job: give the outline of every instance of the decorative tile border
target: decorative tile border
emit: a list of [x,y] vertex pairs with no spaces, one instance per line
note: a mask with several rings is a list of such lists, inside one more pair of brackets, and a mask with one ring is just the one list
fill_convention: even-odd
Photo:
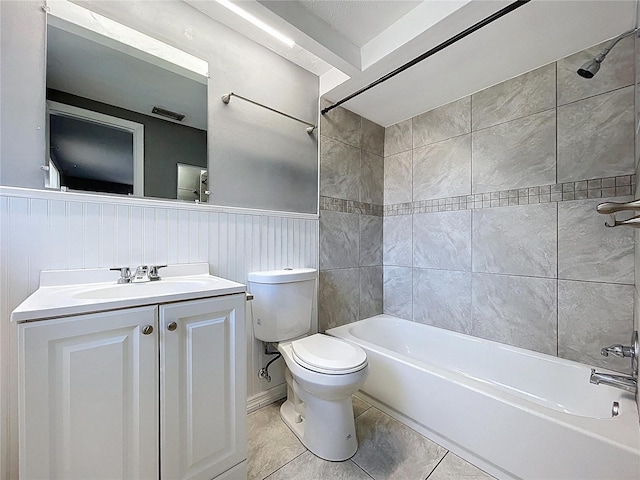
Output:
[[324,196],[320,196],[320,210],[325,210],[346,213],[355,213],[376,216],[383,216],[383,206],[374,204],[367,203]]
[[548,185],[462,196],[451,197],[388,205],[383,206],[383,216],[408,215],[418,213],[425,213],[460,210],[523,205],[554,202],[632,195],[635,189],[636,179],[634,174],[625,176],[611,177],[552,185]]

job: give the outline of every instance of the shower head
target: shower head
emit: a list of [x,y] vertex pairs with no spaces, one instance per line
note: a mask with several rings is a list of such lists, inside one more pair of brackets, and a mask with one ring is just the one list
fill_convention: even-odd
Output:
[[591,79],[599,71],[601,62],[604,60],[605,56],[600,56],[599,56],[584,64],[577,71],[578,75],[584,78]]
[[620,35],[614,39],[596,56],[591,60],[582,65],[577,71],[577,74],[584,78],[589,79],[593,78],[599,70],[601,63],[605,60],[606,56],[617,43],[624,38],[637,32],[640,29],[636,28]]

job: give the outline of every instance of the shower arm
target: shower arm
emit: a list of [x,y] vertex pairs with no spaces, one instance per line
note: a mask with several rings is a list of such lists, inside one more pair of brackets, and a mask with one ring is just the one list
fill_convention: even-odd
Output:
[[595,57],[598,62],[601,63],[612,49],[616,46],[615,45],[623,39],[631,35],[636,33],[640,28],[635,28],[620,35],[611,41],[608,46],[607,46]]

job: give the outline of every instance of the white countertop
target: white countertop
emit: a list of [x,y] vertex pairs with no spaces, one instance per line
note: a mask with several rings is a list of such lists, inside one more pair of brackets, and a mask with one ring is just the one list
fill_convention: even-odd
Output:
[[47,271],[41,272],[40,287],[11,313],[11,320],[15,322],[24,322],[111,310],[241,293],[246,291],[245,285],[222,278],[209,275],[208,263],[196,264],[171,265],[160,270],[161,280],[141,283],[116,284],[120,273],[106,269]]

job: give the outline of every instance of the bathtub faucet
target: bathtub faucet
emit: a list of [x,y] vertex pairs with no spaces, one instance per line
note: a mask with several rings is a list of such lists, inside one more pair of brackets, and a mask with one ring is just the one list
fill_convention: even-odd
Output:
[[607,357],[611,354],[618,357],[633,357],[633,351],[632,347],[627,346],[623,346],[619,344],[615,344],[617,345],[612,345],[608,347],[603,347],[601,350],[601,355]]
[[635,393],[637,388],[637,380],[630,376],[618,375],[595,372],[595,369],[591,369],[590,383],[598,385],[602,383],[602,384],[619,388],[632,393]]
[[640,353],[640,344],[638,331],[633,331],[630,346],[624,346],[620,344],[615,344],[601,349],[601,354],[607,358],[610,354],[622,358],[631,358],[632,376],[617,375],[595,372],[595,369],[591,369],[590,383],[595,384],[600,384],[600,383],[618,388],[634,393],[637,391],[638,370]]

